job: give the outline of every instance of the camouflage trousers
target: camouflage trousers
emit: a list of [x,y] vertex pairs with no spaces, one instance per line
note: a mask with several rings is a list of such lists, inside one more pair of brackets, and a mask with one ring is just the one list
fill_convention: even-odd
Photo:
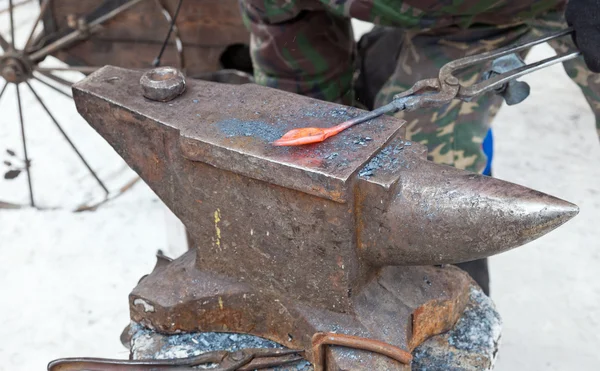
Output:
[[[409,88],[416,81],[437,76],[440,67],[451,60],[487,51],[566,28],[563,18],[564,1],[553,0],[473,0],[451,1],[351,0],[240,0],[243,17],[251,33],[251,51],[257,83],[329,101],[370,108],[378,107],[389,102],[393,96]],[[443,107],[395,114],[407,122],[407,139],[427,145],[431,161],[479,173],[484,170],[487,160],[482,148],[482,143],[493,119],[503,101],[501,97],[488,95],[472,102],[454,101]],[[600,134],[600,75],[590,73],[582,58],[563,63],[566,72],[582,90],[597,118],[596,122]],[[392,35],[383,46],[383,52],[370,54],[368,50],[358,57],[350,20],[352,18],[368,21],[386,27],[380,30]],[[481,78],[484,68],[472,68],[458,76],[465,84],[471,84]],[[569,36],[551,42],[551,46],[562,54],[575,48]],[[372,92],[355,96],[356,62],[361,62],[359,79],[368,80],[362,84],[370,88]]]

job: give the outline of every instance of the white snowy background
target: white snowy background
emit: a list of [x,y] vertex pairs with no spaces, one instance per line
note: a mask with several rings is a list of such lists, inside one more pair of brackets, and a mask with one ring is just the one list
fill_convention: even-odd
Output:
[[[25,86],[21,85],[26,131],[37,205],[48,209],[43,211],[27,208],[12,210],[0,209],[0,370],[45,370],[48,362],[56,358],[82,356],[127,358],[129,352],[119,343],[119,335],[128,322],[127,295],[141,277],[152,269],[158,248],[174,258],[185,250],[185,240],[178,221],[143,182],[136,183],[131,190],[93,212],[73,213],[74,207],[101,199],[102,192]],[[526,77],[532,88],[532,95],[520,105],[502,108],[494,123],[496,149],[494,168],[495,176],[568,200],[581,208],[580,214],[561,228],[525,246],[492,258],[490,263],[492,296],[504,320],[502,341],[496,370],[597,370],[600,359],[600,280],[597,275],[600,262],[600,146],[594,127],[594,118],[577,86],[568,79],[561,66],[555,66]],[[32,84],[93,167],[114,193],[136,176],[112,149],[76,112],[73,102],[38,83]],[[17,106],[13,86],[9,86],[0,104],[0,174],[7,170],[2,161],[18,162],[5,151],[9,148],[22,157]],[[23,204],[28,202],[26,176],[22,174],[10,182],[0,177],[0,201]],[[24,42],[38,7],[35,1],[17,8],[17,44]],[[534,49],[528,60],[536,60],[554,53],[544,45]],[[0,32],[7,36],[8,16],[0,12]],[[367,24],[356,22],[357,36],[369,28]],[[44,65],[61,65],[54,58],[47,58]],[[0,9],[4,9],[8,1],[0,0]]]

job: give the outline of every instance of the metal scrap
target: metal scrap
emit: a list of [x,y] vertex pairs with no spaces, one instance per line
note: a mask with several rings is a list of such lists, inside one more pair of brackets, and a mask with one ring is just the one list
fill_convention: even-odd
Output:
[[255,349],[244,349],[233,352],[223,351],[214,351],[187,358],[162,360],[125,360],[94,358],[67,358],[55,360],[48,365],[48,371],[85,371],[100,367],[104,371],[152,371],[156,370],[177,371],[195,370],[198,365],[217,365],[211,368],[212,371],[247,371],[289,364],[303,360],[300,355],[303,351],[288,349],[253,348]]
[[369,351],[384,355],[404,364],[410,364],[413,358],[411,354],[405,350],[387,343],[381,341],[338,333],[326,333],[320,332],[314,334],[312,338],[312,344],[313,357],[315,360],[314,371],[325,371],[326,367],[325,346],[330,345],[340,346]]

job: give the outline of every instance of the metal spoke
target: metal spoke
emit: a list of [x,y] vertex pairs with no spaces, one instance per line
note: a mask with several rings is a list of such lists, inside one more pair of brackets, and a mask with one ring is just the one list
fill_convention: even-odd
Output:
[[33,76],[34,79],[50,88],[66,97],[70,99],[72,99],[72,96],[56,87],[41,79],[35,76]]
[[32,27],[32,29],[29,36],[23,49],[26,50],[29,46],[33,38],[34,34],[41,19],[43,17],[47,10],[50,3],[50,0],[44,0],[44,1],[41,6],[39,14]]
[[110,193],[104,184],[90,166],[62,128],[58,122],[51,113],[43,101],[29,83],[30,82],[25,81],[25,82],[29,88],[40,104],[57,127],[63,136],[67,141],[80,159],[107,195]]
[[9,50],[10,49],[10,45],[2,35],[0,33],[0,46],[5,52]]
[[177,48],[179,64],[181,69],[185,68],[184,64],[183,55],[183,44],[179,36],[179,31],[176,25],[176,21],[178,17],[179,12],[183,2],[183,0],[179,0],[174,16],[171,16],[160,0],[156,0],[156,2],[161,9],[163,14],[169,23],[169,29],[166,37],[157,56],[154,60],[152,64],[155,67],[159,67],[161,59],[167,45],[170,39],[171,33],[174,32],[175,34],[176,48]]
[[41,72],[67,71],[71,71],[85,73],[92,73],[102,67],[88,66],[71,66],[69,67],[35,67],[35,70]]
[[[80,30],[76,30],[62,37],[30,55],[30,59],[34,62],[48,55],[53,53],[61,48],[74,42],[79,41],[84,32]],[[111,19],[123,12],[134,6],[144,0],[130,0],[130,1],[122,5],[102,16],[89,23],[86,32],[93,33],[97,31],[97,26],[98,26]]]
[[13,0],[9,0],[9,9],[10,21],[11,39],[11,43],[12,49],[15,49],[15,38],[14,23]]
[[73,82],[66,80],[58,76],[52,74],[52,73],[47,72],[35,71],[38,72],[45,77],[46,77],[69,88],[71,88],[73,84]]
[[25,132],[23,116],[22,109],[22,105],[20,93],[19,86],[20,85],[16,84],[17,99],[18,103],[18,108],[20,120],[21,132],[22,139],[23,149],[25,160],[25,164],[28,182],[29,193],[30,197],[30,206],[35,207],[32,184],[30,168],[30,161],[28,155],[27,149]]
[[2,97],[5,91],[8,86],[9,83],[7,82],[6,81],[1,91],[0,92],[0,98]]
[[[18,3],[14,4],[14,8],[16,8],[20,6],[24,5],[33,1],[35,0],[24,0]],[[7,12],[10,10],[7,8],[0,10],[0,14],[2,14]]]

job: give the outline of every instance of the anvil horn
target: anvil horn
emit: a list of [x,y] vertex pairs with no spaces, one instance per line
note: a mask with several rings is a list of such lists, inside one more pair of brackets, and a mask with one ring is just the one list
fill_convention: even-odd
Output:
[[[397,138],[381,152],[362,170],[361,183],[359,197],[362,217],[359,238],[359,248],[364,251],[371,263],[377,266],[394,265],[422,265],[464,262],[494,255],[522,245],[540,237],[561,225],[576,215],[579,210],[576,205],[546,194],[516,184],[425,161],[425,148]],[[396,161],[402,170],[399,176],[393,176],[390,161]]]

